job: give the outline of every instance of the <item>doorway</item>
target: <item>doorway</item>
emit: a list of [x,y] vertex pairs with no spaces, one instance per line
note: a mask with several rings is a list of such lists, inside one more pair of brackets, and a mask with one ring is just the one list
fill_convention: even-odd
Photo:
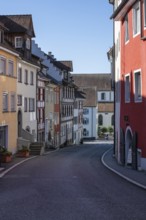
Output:
[[22,114],[21,110],[18,110],[18,137],[21,137],[22,135]]

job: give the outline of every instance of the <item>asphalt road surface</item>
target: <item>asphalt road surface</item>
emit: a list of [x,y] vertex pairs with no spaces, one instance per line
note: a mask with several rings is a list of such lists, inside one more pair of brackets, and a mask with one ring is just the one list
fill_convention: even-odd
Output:
[[80,146],[67,147],[47,155],[38,157],[20,165],[7,174],[4,178],[0,179],[0,220],[146,220],[146,191],[130,183],[113,173],[101,164],[101,157],[104,152],[112,146],[109,144],[88,143]]

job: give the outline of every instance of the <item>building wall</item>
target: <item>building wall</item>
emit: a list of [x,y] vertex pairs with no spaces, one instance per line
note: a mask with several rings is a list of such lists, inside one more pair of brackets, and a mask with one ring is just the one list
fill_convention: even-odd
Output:
[[[14,77],[11,77],[7,75],[8,73],[8,65],[6,67],[6,75],[0,75],[0,129],[5,126],[7,126],[6,143],[6,147],[15,154],[17,147],[17,141],[16,143],[17,137],[17,115],[16,111],[13,112],[12,113],[10,108],[11,96],[10,96],[13,91],[16,95],[17,95],[16,79],[17,75],[17,57],[15,56],[10,52],[3,51],[3,49],[0,49],[0,57],[2,56],[6,58],[7,64],[8,64],[8,60],[12,60],[14,63]],[[3,92],[7,92],[8,94],[8,112],[5,112],[5,114],[2,110],[3,102]],[[16,97],[16,101],[17,100],[17,96]],[[15,102],[15,106],[16,108],[16,104]]]
[[121,70],[121,63],[120,65],[121,59],[121,36],[120,29],[121,25],[120,21],[116,21],[114,22],[114,26],[115,34],[114,32],[115,42],[115,65],[114,69],[115,73],[115,123],[115,155],[118,161],[120,162],[120,100],[121,82],[120,78]]
[[[22,105],[18,106],[18,110],[21,109],[22,113],[22,127],[24,130],[28,127],[30,127],[30,131],[31,135],[33,130],[35,138],[36,140],[37,135],[37,126],[36,109],[36,81],[37,67],[32,65],[28,63],[23,61],[19,61],[18,64],[18,68],[21,67],[22,69],[22,83],[18,82],[18,79],[17,82],[17,95],[22,95]],[[35,100],[34,102],[35,104],[34,111],[32,112],[29,111],[29,98],[33,98]],[[24,81],[24,72],[26,68],[28,71],[28,84],[25,84]],[[33,85],[30,85],[30,74],[31,70],[34,74],[34,81]],[[27,112],[24,111],[24,100],[25,96],[27,98],[28,104],[27,108]]]
[[[129,41],[125,44],[124,40],[124,36],[125,30],[124,23],[121,24],[122,35],[121,39],[121,81],[122,85],[121,90],[121,127],[126,131],[127,127],[131,128],[132,134],[136,131],[138,135],[138,140],[137,147],[141,149],[142,153],[142,158],[146,158],[146,142],[145,138],[146,122],[145,105],[146,107],[146,86],[145,88],[146,82],[146,61],[145,63],[146,57],[146,42],[142,40],[141,39],[141,33],[135,36],[133,36],[133,14],[132,7],[131,9],[128,13],[129,25]],[[134,73],[136,70],[140,70],[142,78],[141,77],[142,87],[142,100],[139,102],[135,102],[135,97],[134,99],[135,91],[135,84],[134,86],[135,80]],[[130,101],[129,103],[125,103],[125,96],[124,98],[125,90],[125,75],[129,73],[130,79]],[[145,37],[146,35],[146,31],[142,24],[143,33]]]
[[[83,121],[86,117],[88,119],[88,123],[87,124],[83,124],[83,137],[86,138],[95,138],[96,140],[97,136],[97,129],[96,122],[97,124],[96,111],[97,113],[96,107],[85,107],[83,112]],[[87,135],[85,135],[86,131],[85,133],[85,128],[87,132]],[[86,108],[87,111],[85,111]]]

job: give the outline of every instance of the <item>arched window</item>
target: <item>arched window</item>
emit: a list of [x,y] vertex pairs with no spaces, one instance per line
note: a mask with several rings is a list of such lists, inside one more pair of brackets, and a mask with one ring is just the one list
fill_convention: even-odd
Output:
[[100,115],[98,117],[98,125],[101,125],[99,126],[103,125],[103,117],[104,116]]

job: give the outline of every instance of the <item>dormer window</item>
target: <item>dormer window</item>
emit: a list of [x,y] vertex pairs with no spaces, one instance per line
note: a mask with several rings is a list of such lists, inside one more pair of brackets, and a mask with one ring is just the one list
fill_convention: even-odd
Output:
[[22,48],[22,37],[15,37],[15,48]]
[[30,39],[28,37],[26,40],[26,49],[30,50]]

